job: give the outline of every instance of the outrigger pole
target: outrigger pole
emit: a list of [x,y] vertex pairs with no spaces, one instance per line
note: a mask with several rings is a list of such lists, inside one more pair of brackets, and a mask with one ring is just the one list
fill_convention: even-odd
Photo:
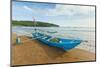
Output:
[[[36,26],[37,24],[34,17],[32,17],[33,21],[34,33],[38,32],[37,31]],[[33,35],[33,38],[31,39],[36,39]]]
[[[34,27],[36,27],[36,22],[34,17],[33,16]],[[36,28],[34,29],[35,31],[36,33]]]

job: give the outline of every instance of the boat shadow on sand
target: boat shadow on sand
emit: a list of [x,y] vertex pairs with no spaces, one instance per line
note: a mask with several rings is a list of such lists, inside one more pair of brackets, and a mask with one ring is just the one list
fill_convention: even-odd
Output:
[[59,57],[61,58],[66,52],[67,54],[67,51],[63,50],[63,49],[51,46],[49,46],[37,40],[36,41],[41,45],[39,45],[44,51],[50,59],[54,59],[53,60]]

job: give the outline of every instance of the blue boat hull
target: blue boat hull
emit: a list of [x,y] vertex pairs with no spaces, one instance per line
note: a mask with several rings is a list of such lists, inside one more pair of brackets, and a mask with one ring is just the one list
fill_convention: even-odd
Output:
[[[66,51],[72,49],[81,43],[81,40],[76,40],[74,39],[75,40],[70,39],[66,39],[58,38],[61,42],[58,43],[56,42],[47,41],[52,37],[48,35],[46,35],[46,38],[44,34],[38,33],[34,33],[32,34],[36,39],[37,37],[37,40],[41,41],[43,43],[48,44],[46,45],[57,47],[62,49]],[[44,39],[44,37],[45,37],[45,38]]]

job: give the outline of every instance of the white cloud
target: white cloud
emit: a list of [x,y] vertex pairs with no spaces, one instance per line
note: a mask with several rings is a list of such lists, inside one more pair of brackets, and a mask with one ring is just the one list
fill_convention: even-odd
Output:
[[56,16],[60,15],[73,16],[76,14],[76,15],[79,14],[86,16],[88,16],[92,14],[92,16],[95,11],[95,8],[94,7],[84,6],[68,5],[56,5],[56,7],[52,9],[46,9],[32,8],[27,6],[23,6],[23,8],[32,12],[35,14],[38,14],[48,16]]
[[49,11],[47,15],[49,16],[53,16],[62,15],[73,16],[73,15],[78,13],[82,14],[87,15],[90,13],[94,12],[95,8],[93,7],[86,6],[82,6],[70,5],[56,5],[56,8],[54,9],[49,9]]
[[32,7],[34,8],[32,8],[28,6],[23,6],[23,8],[27,10],[32,12],[33,14],[37,14],[42,16],[43,15],[47,15],[45,14],[49,11],[47,10],[36,8]]
[[93,19],[82,19],[84,20],[78,19],[80,20],[51,20],[50,22],[57,24],[61,26],[76,27],[95,27],[95,20]]
[[23,6],[24,9],[34,12],[32,11],[35,11],[31,8],[27,6]]

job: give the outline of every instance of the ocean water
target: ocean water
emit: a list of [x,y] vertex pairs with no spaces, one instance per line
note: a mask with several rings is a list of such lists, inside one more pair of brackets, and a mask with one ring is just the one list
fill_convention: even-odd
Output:
[[[95,28],[89,27],[32,27],[18,26],[13,26],[12,28],[12,32],[16,32],[18,36],[24,35],[28,36],[32,36],[31,32],[32,33],[35,32],[34,29],[38,29],[38,31],[52,36],[55,37],[67,38],[72,39],[80,39],[84,41],[88,41],[86,42],[82,42],[79,46],[75,47],[78,48],[91,52],[95,53]],[[55,33],[49,33],[51,32],[57,32]]]

